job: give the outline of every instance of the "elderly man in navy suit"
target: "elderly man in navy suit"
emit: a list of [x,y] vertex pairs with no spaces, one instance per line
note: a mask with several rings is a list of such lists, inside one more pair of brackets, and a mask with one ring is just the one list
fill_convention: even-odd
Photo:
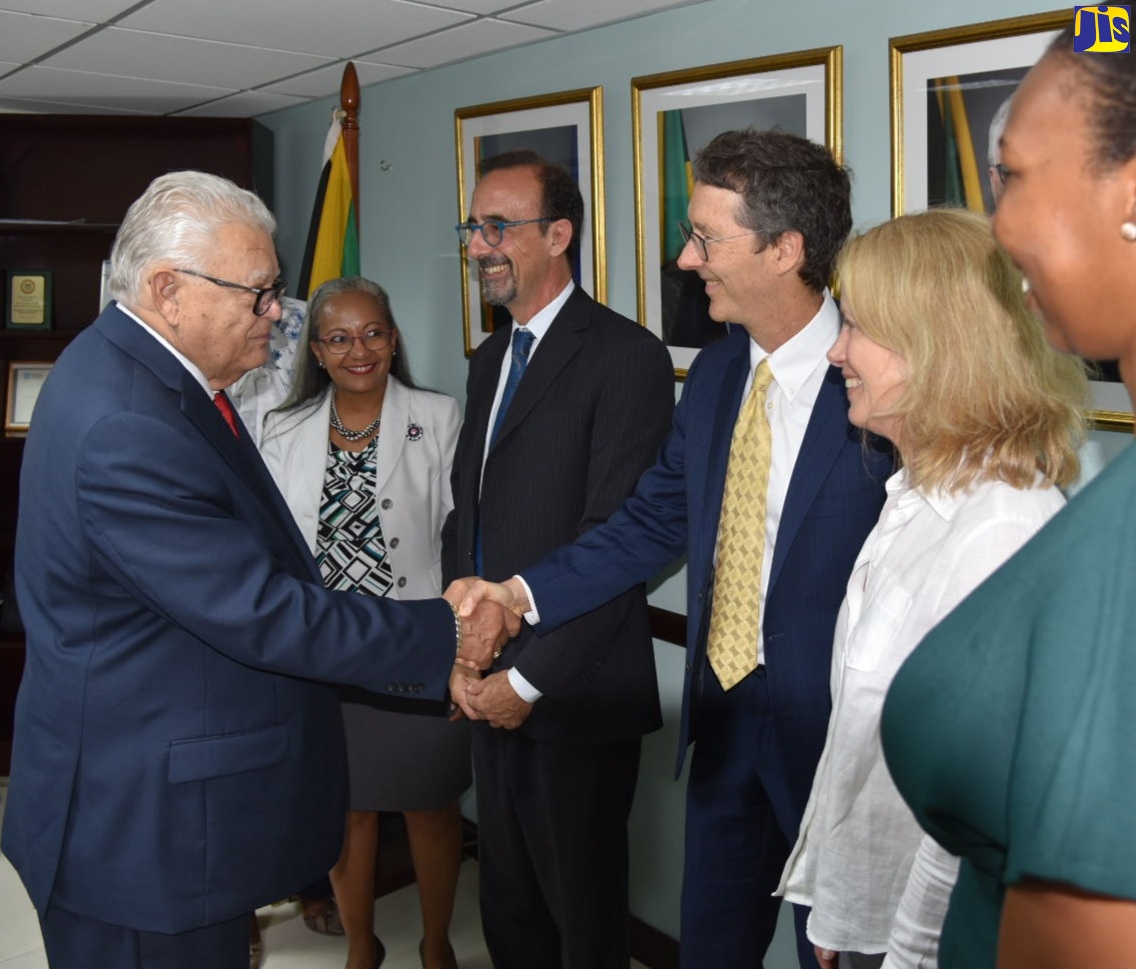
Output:
[[485,664],[508,636],[491,615],[463,624],[446,601],[398,602],[324,590],[317,567],[224,388],[264,360],[283,288],[272,238],[274,219],[257,196],[213,175],[182,171],[158,178],[131,207],[112,248],[110,288],[116,301],[63,352],[38,400],[23,460],[16,552],[17,588],[27,630],[27,663],[17,702],[13,763],[2,847],[18,870],[40,917],[49,964],[60,969],[243,969],[248,963],[248,914],[259,905],[287,896],[329,870],[341,849],[346,787],[342,731],[336,691],[319,681],[356,684],[388,696],[443,698],[457,651]]
[[[825,148],[788,133],[750,130],[721,133],[697,155],[681,268],[696,270],[705,283],[713,320],[731,323],[727,337],[702,350],[691,369],[659,460],[609,521],[500,586],[476,584],[462,609],[488,595],[530,617],[540,635],[653,574],[688,552],[688,650],[676,774],[690,742],[695,742],[689,779],[681,924],[681,962],[684,968],[759,967],[774,931],[780,901],[771,896],[799,828],[830,712],[829,667],[835,620],[854,559],[882,506],[891,457],[868,449],[847,422],[844,378],[825,358],[841,326],[839,310],[826,289],[836,256],[851,227],[849,178]],[[814,950],[803,932],[807,911],[795,911],[800,965],[816,969]]]

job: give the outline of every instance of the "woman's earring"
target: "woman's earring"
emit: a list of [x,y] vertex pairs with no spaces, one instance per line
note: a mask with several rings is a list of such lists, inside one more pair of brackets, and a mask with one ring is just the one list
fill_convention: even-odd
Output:
[[1125,221],[1120,228],[1120,233],[1123,239],[1129,242],[1136,242],[1136,222],[1130,221]]

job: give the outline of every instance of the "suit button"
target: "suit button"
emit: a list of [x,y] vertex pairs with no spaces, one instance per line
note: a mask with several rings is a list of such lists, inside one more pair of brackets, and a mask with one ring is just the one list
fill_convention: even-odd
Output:
[[685,666],[685,672],[688,676],[691,672],[692,668],[690,663],[686,663]]
[[381,508],[384,510],[389,510],[393,505],[392,500],[388,498],[384,498],[381,503]]
[[391,549],[394,549],[398,547],[400,543],[399,537],[395,537],[391,538],[388,544]]
[[397,586],[400,588],[405,588],[407,581],[405,577],[400,577],[397,581]]

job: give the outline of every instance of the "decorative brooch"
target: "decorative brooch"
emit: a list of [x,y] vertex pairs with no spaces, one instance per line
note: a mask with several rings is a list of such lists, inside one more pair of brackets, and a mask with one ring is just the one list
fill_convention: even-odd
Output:
[[416,423],[410,423],[407,427],[406,437],[408,441],[415,442],[419,441],[423,438],[424,434],[422,426]]

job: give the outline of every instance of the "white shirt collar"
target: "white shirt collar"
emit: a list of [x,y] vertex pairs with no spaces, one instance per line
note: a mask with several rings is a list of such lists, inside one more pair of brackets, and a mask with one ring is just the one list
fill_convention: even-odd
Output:
[[[532,352],[546,334],[551,324],[575,288],[574,282],[570,279],[568,283],[560,293],[548,304],[539,311],[523,326],[534,335],[535,341],[530,353],[530,360]],[[522,325],[513,320],[513,331]]]
[[926,504],[943,522],[950,522],[973,489],[974,487],[947,492],[937,488],[930,491],[912,487],[907,468],[900,468],[886,482],[885,488],[889,498],[896,497],[896,508],[903,508],[918,504]]
[[162,336],[141,318],[120,302],[116,302],[118,309],[141,326],[145,332],[151,336],[172,354],[203,388],[212,400],[216,392],[210,386],[208,381],[198,367],[176,349]]

